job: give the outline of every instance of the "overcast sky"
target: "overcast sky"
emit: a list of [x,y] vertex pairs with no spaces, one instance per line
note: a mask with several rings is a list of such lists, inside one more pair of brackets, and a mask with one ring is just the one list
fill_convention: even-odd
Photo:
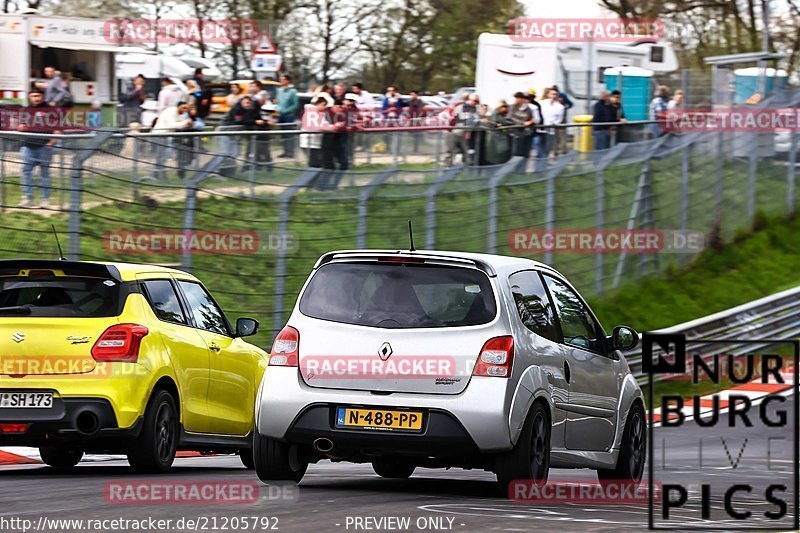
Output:
[[598,0],[569,0],[565,1],[543,0],[519,0],[526,7],[526,15],[530,17],[567,18],[575,18],[579,16],[588,18],[599,17],[608,17],[610,12],[600,7]]

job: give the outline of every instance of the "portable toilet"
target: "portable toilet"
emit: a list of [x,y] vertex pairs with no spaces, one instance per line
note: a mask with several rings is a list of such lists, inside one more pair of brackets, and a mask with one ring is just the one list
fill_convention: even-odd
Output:
[[624,66],[605,69],[604,74],[605,84],[607,91],[619,90],[622,94],[622,108],[627,120],[647,120],[649,112],[649,103],[651,99],[651,87],[653,75],[653,71],[634,66]]
[[[734,70],[734,100],[736,104],[740,104],[751,103],[756,99],[752,98],[760,92],[761,75],[762,69],[758,67],[745,68]],[[768,95],[785,90],[788,78],[786,71],[782,69],[767,68],[764,73],[766,94]],[[761,95],[757,100],[763,99],[765,95]]]

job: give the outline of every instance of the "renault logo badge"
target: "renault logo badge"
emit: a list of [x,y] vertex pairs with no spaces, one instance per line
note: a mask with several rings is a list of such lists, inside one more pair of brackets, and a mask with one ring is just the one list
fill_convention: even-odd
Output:
[[381,359],[385,361],[392,355],[392,347],[388,342],[384,342],[379,349],[378,353]]

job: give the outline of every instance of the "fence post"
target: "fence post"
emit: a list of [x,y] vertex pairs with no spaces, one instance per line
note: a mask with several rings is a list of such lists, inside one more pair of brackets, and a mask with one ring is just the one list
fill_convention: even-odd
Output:
[[250,194],[251,198],[255,196],[255,182],[257,151],[256,145],[257,141],[257,137],[254,135],[250,135],[249,138],[250,142],[249,161],[249,172],[248,176],[249,180]]
[[426,236],[425,245],[426,249],[430,250],[436,248],[436,196],[439,190],[448,182],[455,178],[461,171],[464,167],[462,163],[445,170],[442,174],[426,191]]
[[[685,235],[688,230],[689,216],[689,194],[690,152],[692,145],[691,143],[686,143],[682,150],[681,159],[680,205],[680,229]],[[685,264],[687,258],[687,254],[680,254],[679,259],[679,264]]]
[[753,136],[756,142],[749,152],[748,163],[748,187],[747,210],[747,214],[750,225],[754,221],[756,208],[756,186],[758,153],[759,145],[758,147],[759,135],[755,133]]
[[100,148],[112,135],[112,131],[99,131],[95,137],[90,140],[85,148],[79,149],[74,157],[71,172],[71,186],[68,225],[68,232],[69,236],[67,258],[76,261],[80,260],[81,240],[82,202],[82,175],[84,162]]
[[787,205],[788,213],[792,216],[795,212],[795,189],[796,185],[795,178],[795,169],[797,154],[797,133],[793,131],[790,134],[790,148],[787,181]]
[[134,136],[129,136],[126,138],[130,139],[133,144],[132,155],[132,174],[131,178],[132,182],[132,198],[135,202],[138,198],[138,166],[140,154],[139,151],[139,145],[138,138]]
[[[605,223],[605,182],[604,171],[626,148],[625,144],[618,144],[605,151],[597,163],[595,183],[596,199],[595,205],[596,213],[596,230],[602,230]],[[603,290],[603,267],[604,255],[602,251],[598,251],[595,255],[595,290],[596,294],[602,294]]]
[[363,187],[359,195],[358,209],[357,213],[357,237],[356,248],[361,249],[366,248],[368,209],[368,202],[374,190],[395,174],[397,170],[393,168],[380,174],[370,182],[367,186]]
[[[555,219],[555,179],[562,171],[567,166],[578,156],[579,152],[572,151],[558,158],[557,162],[547,172],[544,179],[546,191],[545,208],[544,222],[546,231],[550,232],[554,229]],[[545,252],[544,263],[548,265],[552,263],[552,249],[548,248]]]
[[0,137],[0,212],[5,212],[7,204],[6,173],[6,137]]
[[497,252],[496,231],[497,233],[497,189],[503,180],[517,168],[523,159],[521,156],[514,156],[507,162],[497,169],[490,179],[489,186],[488,241],[487,245],[488,253],[493,254]]
[[[304,171],[295,182],[288,186],[278,197],[279,205],[278,234],[281,238],[288,233],[291,202],[300,190],[309,186],[320,174],[320,169],[309,168]],[[273,322],[272,326],[275,336],[283,326],[283,314],[284,296],[286,281],[286,269],[287,251],[285,246],[278,247],[274,277]]]
[[[198,170],[195,174],[186,184],[186,197],[185,201],[183,229],[184,233],[187,237],[194,231],[195,225],[195,216],[197,196],[197,191],[201,183],[220,168],[226,160],[226,156],[221,154],[213,157],[202,169]],[[181,259],[181,268],[190,273],[192,269],[192,252],[188,247],[184,247]]]
[[724,154],[723,141],[723,132],[721,130],[717,136],[716,178],[715,191],[715,223],[721,231],[722,220],[722,216],[724,184],[724,162],[723,158]]

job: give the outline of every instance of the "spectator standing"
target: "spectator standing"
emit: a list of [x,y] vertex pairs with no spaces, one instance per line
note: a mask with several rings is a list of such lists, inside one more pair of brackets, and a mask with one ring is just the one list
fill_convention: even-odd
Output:
[[[182,136],[177,139],[178,148],[177,152],[178,160],[178,175],[180,179],[184,179],[185,175],[185,171],[189,168],[194,159],[199,147],[199,137],[193,136]],[[205,123],[202,117],[199,116],[199,112],[196,105],[189,105],[187,111],[181,117],[188,121],[183,129],[178,131],[202,131],[205,127]]]
[[[19,205],[24,208],[33,207],[35,192],[33,181],[33,170],[38,166],[40,170],[40,207],[47,210],[50,206],[51,180],[50,168],[53,151],[57,141],[53,139],[29,136],[25,136],[22,141],[21,152],[23,165],[22,172],[22,187],[23,197]],[[28,92],[29,105],[22,109],[21,116],[23,118],[17,130],[21,132],[47,134],[58,134],[62,132],[52,126],[53,121],[46,117],[55,113],[45,101],[45,94],[40,89],[34,88]]]
[[533,131],[533,127],[537,122],[537,118],[533,115],[538,108],[531,105],[530,101],[526,95],[520,91],[514,94],[515,103],[509,111],[509,117],[513,123],[517,128],[513,130],[513,143],[512,154],[527,159],[531,150]]
[[667,108],[669,110],[675,109],[679,109],[683,107],[684,96],[684,92],[681,90],[676,90],[672,98],[668,103]]
[[[555,135],[555,141],[554,154],[557,156],[565,154],[568,152],[567,147],[567,139],[568,135],[567,128],[557,128]],[[558,93],[559,102],[564,106],[564,117],[561,124],[566,124],[568,120],[568,115],[569,111],[574,105],[567,93],[560,90],[557,85],[553,85],[553,87]]]
[[[185,116],[189,107],[186,101],[180,100],[174,105],[167,107],[158,115],[153,131],[156,132],[172,132],[183,131],[189,129],[193,123]],[[181,152],[186,148],[182,144],[182,138],[174,139],[168,136],[158,137],[155,140],[157,150],[156,155],[156,168],[154,174],[157,179],[164,179],[166,176],[166,162],[169,157],[166,152],[176,149],[176,158],[179,164],[182,158]]]
[[306,107],[305,114],[313,114],[314,120],[304,121],[302,126],[304,130],[312,132],[308,134],[304,134],[304,141],[309,151],[308,166],[312,168],[323,168],[323,162],[322,141],[323,137],[322,132],[329,124],[328,119],[328,109],[333,105],[333,99],[325,92],[319,92]]
[[161,83],[161,89],[158,95],[158,110],[159,120],[162,113],[168,108],[173,107],[177,107],[178,103],[185,100],[185,96],[181,88],[176,85],[169,77],[163,77]]
[[202,91],[200,85],[193,79],[191,79],[186,81],[187,92],[186,101],[189,106],[195,106],[199,105],[202,95]]
[[235,106],[239,101],[242,95],[242,90],[240,85],[236,83],[232,83],[230,86],[230,90],[228,95],[226,97],[226,103],[229,110]]
[[599,124],[593,126],[594,147],[594,151],[605,150],[609,148],[609,126],[601,123],[612,122],[612,110],[609,103],[610,95],[607,91],[603,91],[593,107],[593,111],[592,122]]
[[199,67],[195,69],[193,78],[192,79],[197,85],[202,93],[205,89],[205,82],[204,78],[203,67]]
[[122,122],[124,126],[129,126],[134,123],[141,123],[141,116],[142,114],[141,105],[146,101],[147,97],[145,90],[146,79],[142,74],[138,74],[124,94],[122,105]]
[[394,86],[388,86],[385,96],[382,102],[382,109],[385,116],[390,117],[398,117],[403,106],[401,95],[399,94]]
[[[610,116],[611,122],[618,122],[623,123],[627,122],[622,106],[622,94],[619,90],[615,90],[610,93],[609,100]],[[614,125],[609,127],[610,139],[610,145],[615,145],[619,140],[621,130],[621,126]]]
[[[260,110],[255,104],[253,97],[246,95],[223,117],[217,130],[225,131],[248,130],[265,125],[265,121],[261,119]],[[222,136],[223,152],[232,159],[232,165],[226,166],[225,174],[232,174],[236,168],[236,160],[240,154],[241,146],[241,136]]]
[[[661,85],[656,88],[655,96],[651,101],[649,107],[649,120],[664,120],[666,117],[666,112],[668,108],[669,90],[667,86]],[[665,131],[663,123],[654,123],[650,125],[651,136],[654,138],[664,135]]]
[[[531,109],[537,125],[541,124],[542,109],[541,104],[536,98],[537,94],[536,89],[530,87],[528,95],[528,98]],[[545,140],[541,138],[545,130],[538,128],[534,128],[531,143],[531,147],[534,149],[539,150],[539,143]]]
[[46,80],[45,85],[45,92],[44,97],[47,105],[60,108],[71,107],[73,102],[72,96],[67,83],[61,78],[61,73],[51,66],[47,66],[44,70]]
[[447,154],[445,158],[445,165],[449,167],[454,166],[456,153],[460,153],[462,158],[462,162],[466,165],[470,164],[471,149],[469,145],[470,133],[467,128],[475,127],[480,122],[478,112],[479,100],[471,98],[474,95],[468,95],[468,99],[464,103],[455,105],[452,111],[453,117],[453,126],[458,129],[451,130],[447,135]]
[[374,100],[372,94],[363,88],[363,84],[359,82],[354,84],[352,90],[357,97],[355,104],[359,111],[363,112],[370,111],[374,106]]
[[[547,90],[547,99],[541,103],[542,117],[542,124],[546,126],[550,126],[562,124],[565,113],[565,109],[559,98],[557,89],[554,87]],[[556,136],[558,130],[564,128],[546,128],[540,138],[537,150],[537,171],[543,170],[547,164],[547,159],[555,144]]]
[[[292,82],[292,77],[288,74],[283,74],[280,78],[280,86],[277,90],[276,96],[276,100],[278,115],[278,122],[282,130],[294,129],[296,126],[297,113],[299,109],[299,100],[297,91]],[[283,135],[283,152],[278,157],[294,158],[295,146],[295,140],[293,136],[289,135]]]
[[503,128],[514,124],[509,115],[509,108],[508,103],[504,100],[500,100],[494,111],[487,120],[487,126],[490,130],[487,132],[486,151],[486,155],[485,159],[488,164],[501,164],[507,162],[511,155],[511,144],[508,130],[500,130],[497,128]]

